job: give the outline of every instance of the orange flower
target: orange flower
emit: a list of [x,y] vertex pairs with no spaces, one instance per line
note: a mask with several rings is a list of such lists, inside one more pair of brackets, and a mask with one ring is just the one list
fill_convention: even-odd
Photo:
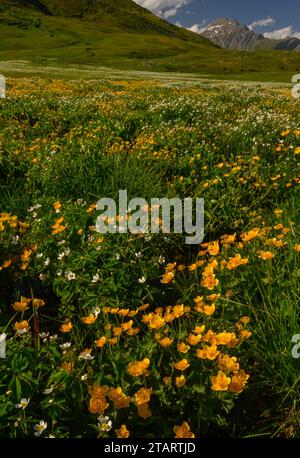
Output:
[[145,404],[139,405],[138,408],[138,413],[141,417],[145,419],[145,420],[151,416],[151,411],[149,410],[149,406],[146,402]]
[[24,320],[23,321],[17,322],[15,323],[14,327],[16,331],[20,334],[24,333],[29,329],[29,325],[28,321]]
[[158,329],[164,326],[165,322],[163,318],[158,314],[154,313],[152,313],[150,319],[149,323],[149,327],[152,329]]
[[214,241],[209,244],[207,248],[207,252],[212,256],[217,256],[219,253],[220,249],[218,241]]
[[214,391],[227,391],[230,383],[231,381],[230,377],[227,377],[225,373],[221,371],[219,371],[217,375],[218,376],[213,376],[211,379],[212,385],[211,389]]
[[120,429],[115,430],[117,437],[118,438],[128,438],[130,436],[130,432],[127,429],[126,425],[122,424],[124,425],[121,425]]
[[215,278],[215,275],[209,275],[211,276],[204,277],[201,282],[201,285],[205,288],[212,290],[219,284],[219,280]]
[[175,378],[175,383],[178,388],[179,388],[185,385],[186,381],[186,377],[185,379],[184,375],[182,375],[180,376]]
[[261,259],[266,260],[272,259],[275,255],[271,252],[269,251],[260,251],[260,253],[258,257]]
[[116,409],[120,409],[127,408],[131,402],[131,398],[129,397],[123,392],[121,387],[117,387],[116,389],[114,388],[110,388],[108,395],[110,400],[113,402],[114,406]]
[[101,385],[94,384],[93,386],[88,388],[89,393],[91,397],[98,397],[102,398],[106,396],[109,390],[109,387],[105,385],[103,386],[99,386]]
[[295,245],[294,249],[296,250],[294,251],[300,252],[300,244],[296,244],[298,245]]
[[241,234],[241,238],[243,242],[248,242],[255,238],[259,235],[260,231],[260,229],[256,228],[245,233]]
[[215,304],[210,305],[212,306],[205,305],[203,309],[203,313],[208,316],[210,316],[214,313],[216,309]]
[[201,335],[199,335],[189,334],[188,339],[187,337],[187,341],[190,345],[194,346],[198,344],[201,340]]
[[212,345],[210,346],[206,346],[202,349],[197,349],[196,354],[197,358],[202,359],[214,360],[218,356],[220,352],[217,350],[217,346],[216,345]]
[[231,258],[230,258],[226,265],[227,270],[231,270],[235,269],[241,265],[244,265],[248,263],[248,259],[246,258],[242,259],[241,255],[239,254],[238,254]]
[[18,312],[23,312],[28,309],[28,303],[26,302],[20,301],[19,303],[18,301],[13,304],[12,305],[13,309]]
[[182,359],[182,360],[176,363],[174,363],[174,367],[178,370],[183,371],[187,369],[190,365],[188,361],[186,359]]
[[140,388],[135,394],[134,396],[135,404],[138,406],[148,403],[150,401],[152,390],[152,388],[149,389],[145,388]]
[[224,332],[223,332],[216,335],[216,344],[219,345],[226,345],[235,340],[236,339],[236,335],[234,333]]
[[108,339],[104,336],[102,336],[102,337],[96,340],[95,343],[97,348],[103,348],[103,347],[105,344],[107,340]]
[[105,397],[92,397],[89,402],[89,412],[93,414],[103,414],[108,407],[109,405],[106,400]]
[[97,320],[97,316],[95,316],[92,314],[88,315],[90,316],[82,317],[82,322],[85,324],[89,325],[93,324]]
[[190,427],[188,423],[186,422],[182,422],[184,423],[180,426],[174,426],[173,430],[175,434],[175,438],[195,438],[195,435],[190,431]]
[[128,371],[131,375],[136,377],[140,376],[144,374],[148,368],[150,364],[150,360],[148,358],[144,358],[142,361],[138,361],[130,362],[128,366]]
[[225,354],[220,354],[218,360],[218,367],[221,371],[225,372],[229,371],[234,373],[238,371],[239,369],[239,364],[236,357],[230,357],[229,355]]
[[246,374],[244,370],[240,370],[238,373],[233,376],[229,385],[229,389],[230,391],[238,394],[239,393],[243,390],[249,378],[249,376],[250,375]]
[[70,332],[70,330],[71,330],[73,326],[71,322],[72,321],[70,321],[66,323],[61,326],[60,329],[61,332],[66,333]]
[[164,347],[168,347],[173,343],[173,339],[168,338],[170,337],[166,337],[160,340],[159,341],[160,345]]
[[190,346],[184,343],[185,342],[180,342],[182,343],[177,344],[177,348],[180,353],[186,353],[190,350]]

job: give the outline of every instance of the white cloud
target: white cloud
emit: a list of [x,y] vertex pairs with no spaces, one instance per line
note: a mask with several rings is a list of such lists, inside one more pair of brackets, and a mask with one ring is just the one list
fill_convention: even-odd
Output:
[[275,24],[276,22],[272,17],[269,17],[265,18],[255,21],[249,25],[248,24],[249,29],[253,30],[254,28],[259,26],[260,27],[266,27]]
[[265,33],[264,36],[265,38],[278,39],[283,39],[287,37],[295,37],[300,39],[300,32],[295,31],[292,26],[289,26],[287,27],[275,30],[274,31]]
[[200,24],[195,24],[188,28],[188,30],[189,30],[196,33],[201,34],[206,30],[207,26],[207,22],[205,20]]
[[133,0],[138,4],[165,18],[176,16],[178,9],[184,6],[189,4],[193,0]]

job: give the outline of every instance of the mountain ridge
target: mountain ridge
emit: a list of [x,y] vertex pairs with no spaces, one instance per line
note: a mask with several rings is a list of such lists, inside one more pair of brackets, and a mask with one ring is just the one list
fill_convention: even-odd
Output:
[[267,38],[262,35],[255,32],[245,25],[241,23],[236,19],[226,18],[221,18],[209,24],[201,34],[204,37],[210,40],[211,42],[224,49],[246,50],[249,51],[265,49],[287,51],[300,51],[300,40],[295,37],[287,37],[283,39],[273,39]]

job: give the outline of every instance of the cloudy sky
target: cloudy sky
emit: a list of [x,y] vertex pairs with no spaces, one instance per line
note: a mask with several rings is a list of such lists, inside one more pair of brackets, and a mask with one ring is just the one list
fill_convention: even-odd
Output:
[[239,0],[134,0],[138,3],[171,22],[176,23],[197,32],[201,32],[204,27],[212,21],[221,17],[234,18],[247,25],[254,30],[271,38],[282,38],[286,36],[296,36],[300,38],[300,0],[248,0],[247,2]]

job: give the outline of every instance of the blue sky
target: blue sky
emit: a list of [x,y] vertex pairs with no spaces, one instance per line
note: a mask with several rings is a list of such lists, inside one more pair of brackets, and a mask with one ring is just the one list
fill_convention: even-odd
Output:
[[201,32],[205,26],[214,20],[222,17],[238,19],[242,23],[252,27],[252,29],[269,37],[273,38],[281,38],[285,36],[296,36],[300,39],[300,9],[299,0],[250,0],[246,2],[239,0],[134,0],[138,3],[171,22],[176,23],[197,32]]

